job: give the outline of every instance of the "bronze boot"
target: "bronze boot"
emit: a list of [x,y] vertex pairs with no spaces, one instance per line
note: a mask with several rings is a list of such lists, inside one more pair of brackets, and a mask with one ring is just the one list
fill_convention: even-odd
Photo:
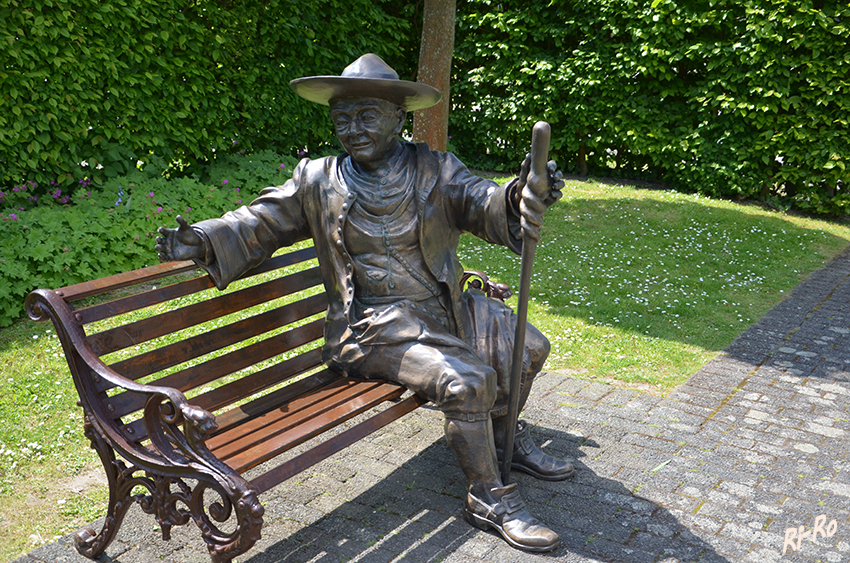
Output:
[[[511,461],[511,469],[527,473],[538,479],[550,481],[558,481],[566,479],[574,475],[574,468],[572,464],[544,453],[532,440],[530,431],[531,425],[520,419],[514,443],[514,449]],[[500,463],[504,458],[503,452],[499,448],[497,452]]]
[[468,522],[482,530],[495,529],[511,547],[531,552],[544,552],[553,550],[559,545],[560,539],[556,533],[541,523],[526,511],[524,503],[516,489],[516,484],[490,489],[491,499],[487,500],[476,497],[471,491],[468,495],[463,515]]

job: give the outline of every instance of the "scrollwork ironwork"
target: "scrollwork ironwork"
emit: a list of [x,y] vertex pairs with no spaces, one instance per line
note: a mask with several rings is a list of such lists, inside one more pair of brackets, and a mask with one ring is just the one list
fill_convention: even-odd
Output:
[[[253,488],[215,458],[206,448],[204,441],[216,427],[212,414],[187,404],[176,406],[171,397],[153,392],[148,400],[145,411],[145,423],[151,443],[148,449],[170,464],[152,468],[148,456],[128,465],[116,456],[114,449],[100,433],[87,413],[84,425],[85,433],[103,463],[110,486],[110,497],[106,520],[99,534],[90,528],[81,529],[74,538],[77,549],[82,555],[92,558],[99,556],[113,540],[129,507],[136,502],[145,513],[153,515],[160,526],[164,540],[170,539],[171,528],[194,522],[199,529],[214,563],[229,563],[233,558],[249,549],[260,537],[264,510]],[[221,524],[233,521],[233,531],[222,531]],[[212,491],[217,498],[206,503],[207,491]],[[147,493],[132,494],[137,487],[142,487]]]
[[[86,416],[86,433],[104,463],[110,485],[110,501],[106,519],[100,534],[89,527],[79,531],[74,539],[77,549],[82,555],[92,558],[99,556],[113,540],[129,507],[135,502],[146,513],[153,515],[160,526],[164,540],[170,539],[171,529],[193,521],[200,530],[214,563],[228,563],[236,556],[248,550],[260,538],[264,509],[251,488],[231,488],[228,483],[199,471],[181,476],[157,474],[134,466],[128,466],[121,460],[116,458],[112,449],[97,433]],[[233,520],[235,515],[234,530],[226,532],[218,525]],[[212,491],[218,498],[206,503],[207,491]],[[131,494],[138,487],[143,487],[148,494]],[[197,481],[193,488],[186,480]]]

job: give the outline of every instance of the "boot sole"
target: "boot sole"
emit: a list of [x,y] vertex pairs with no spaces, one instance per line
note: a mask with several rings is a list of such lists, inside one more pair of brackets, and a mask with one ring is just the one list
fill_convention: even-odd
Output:
[[462,513],[465,520],[475,527],[485,531],[492,529],[496,530],[508,544],[517,549],[529,552],[545,552],[552,551],[560,545],[560,539],[550,546],[529,546],[521,544],[507,535],[505,531],[498,525],[472,512],[468,508],[464,508]]

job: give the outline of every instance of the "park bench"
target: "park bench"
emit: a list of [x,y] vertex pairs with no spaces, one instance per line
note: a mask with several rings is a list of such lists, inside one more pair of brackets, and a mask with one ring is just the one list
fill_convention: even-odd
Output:
[[[103,530],[83,529],[74,536],[78,552],[90,558],[98,557],[113,540],[130,505],[137,503],[144,512],[154,515],[166,541],[173,527],[194,521],[200,529],[214,562],[226,563],[247,550],[260,538],[264,509],[257,496],[422,405],[426,401],[393,383],[344,377],[322,366],[321,346],[327,301],[313,246],[275,256],[243,276],[224,293],[213,290],[213,281],[190,261],[161,264],[53,290],[37,289],[28,296],[26,306],[30,319],[54,322],[85,414],[84,431],[103,463],[111,493]],[[461,281],[502,299],[510,293],[505,286],[493,284],[480,272],[467,272]],[[167,286],[153,285],[166,277]]]

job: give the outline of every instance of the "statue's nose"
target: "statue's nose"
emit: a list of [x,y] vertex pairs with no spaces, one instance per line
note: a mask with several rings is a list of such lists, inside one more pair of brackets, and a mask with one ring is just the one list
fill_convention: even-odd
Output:
[[349,127],[349,132],[354,135],[361,134],[364,130],[364,126],[363,122],[359,116],[355,116],[352,120]]

